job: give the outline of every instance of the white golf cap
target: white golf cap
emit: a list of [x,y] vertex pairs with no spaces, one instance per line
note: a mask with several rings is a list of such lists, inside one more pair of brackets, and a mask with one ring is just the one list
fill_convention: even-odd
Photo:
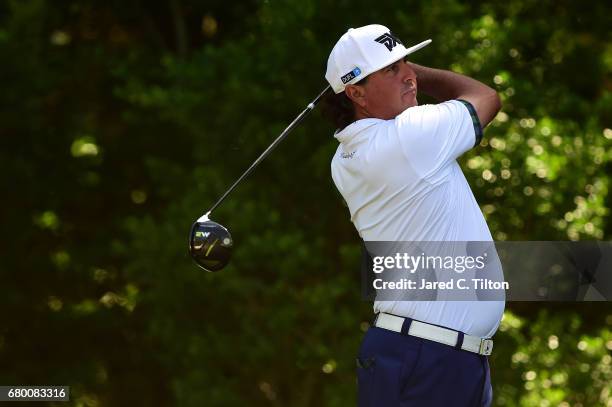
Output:
[[403,58],[407,55],[429,44],[431,40],[427,40],[406,49],[399,39],[391,33],[389,29],[383,25],[373,24],[349,30],[339,39],[332,50],[328,59],[327,70],[325,76],[336,94],[343,92],[347,84],[352,84],[361,80],[371,74]]

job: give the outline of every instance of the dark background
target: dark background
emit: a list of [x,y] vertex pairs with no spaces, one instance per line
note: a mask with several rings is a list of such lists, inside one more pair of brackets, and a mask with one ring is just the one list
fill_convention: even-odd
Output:
[[[355,403],[354,356],[371,315],[371,304],[360,300],[358,238],[331,180],[329,164],[336,147],[332,126],[316,110],[213,215],[230,228],[237,246],[229,268],[211,275],[196,268],[187,256],[187,234],[191,225],[325,85],[326,58],[337,38],[349,28],[376,22],[389,26],[408,46],[431,37],[433,44],[414,55],[413,62],[464,73],[497,88],[503,100],[503,110],[486,130],[482,145],[460,160],[496,240],[611,240],[610,189],[612,131],[610,127],[612,50],[607,2],[537,1],[430,2],[278,1],[70,1],[17,0],[0,2],[0,158],[2,198],[0,385],[70,385],[73,406],[347,406]],[[491,357],[496,406],[610,406],[612,308],[609,303],[509,303]]]

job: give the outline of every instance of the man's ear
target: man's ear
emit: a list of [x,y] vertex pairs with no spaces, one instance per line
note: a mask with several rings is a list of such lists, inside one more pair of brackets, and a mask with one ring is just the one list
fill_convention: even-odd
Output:
[[345,92],[348,98],[359,106],[364,108],[366,104],[365,97],[365,87],[358,85],[346,85]]

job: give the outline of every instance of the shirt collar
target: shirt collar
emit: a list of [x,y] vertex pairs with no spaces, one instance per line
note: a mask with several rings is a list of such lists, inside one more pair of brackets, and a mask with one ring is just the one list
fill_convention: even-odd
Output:
[[350,141],[359,135],[363,133],[368,129],[373,126],[383,121],[382,119],[370,118],[366,118],[354,122],[347,126],[343,129],[335,132],[334,137],[341,143],[346,143]]

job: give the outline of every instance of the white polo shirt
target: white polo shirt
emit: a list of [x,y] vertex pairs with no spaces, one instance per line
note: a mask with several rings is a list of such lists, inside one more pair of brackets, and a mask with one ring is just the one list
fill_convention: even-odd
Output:
[[[407,109],[393,120],[385,120],[370,118],[356,121],[334,135],[341,142],[331,162],[332,178],[348,206],[352,220],[363,241],[492,241],[492,237],[482,213],[456,159],[480,142],[482,131],[473,107],[466,101],[451,100],[440,104],[418,106]],[[447,327],[480,337],[491,337],[498,328],[504,309],[505,301],[375,301],[374,312],[385,312]]]

